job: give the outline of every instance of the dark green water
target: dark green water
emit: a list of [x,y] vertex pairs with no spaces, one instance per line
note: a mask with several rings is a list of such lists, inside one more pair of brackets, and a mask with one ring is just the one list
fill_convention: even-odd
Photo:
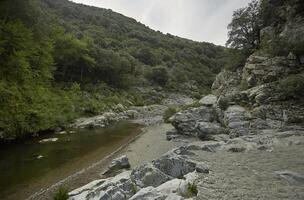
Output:
[[[0,199],[5,199],[12,194],[20,192],[26,188],[31,188],[30,185],[35,185],[34,189],[41,180],[45,183],[44,187],[48,184],[53,184],[54,182],[64,178],[69,175],[68,172],[77,171],[84,167],[88,166],[91,162],[96,162],[115,150],[140,133],[140,126],[126,122],[122,122],[106,129],[90,130],[80,130],[70,134],[62,135],[54,134],[38,138],[19,144],[15,144],[3,147],[0,148]],[[46,143],[42,144],[37,141],[46,138],[53,138],[53,136],[60,139],[56,142]],[[39,155],[44,156],[38,160]]]

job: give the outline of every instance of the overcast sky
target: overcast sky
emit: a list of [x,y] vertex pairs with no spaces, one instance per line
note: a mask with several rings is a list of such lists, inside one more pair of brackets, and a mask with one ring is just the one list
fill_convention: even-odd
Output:
[[164,33],[168,33],[182,37],[198,41],[205,41],[214,43],[220,45],[224,45],[227,39],[227,26],[231,20],[233,11],[248,4],[252,0],[71,0],[75,2],[104,8],[108,8],[125,15],[131,17],[155,30],[158,30]]

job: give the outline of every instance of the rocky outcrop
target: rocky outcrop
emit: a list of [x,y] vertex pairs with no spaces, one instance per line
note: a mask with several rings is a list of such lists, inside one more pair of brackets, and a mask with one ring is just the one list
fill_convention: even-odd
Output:
[[199,121],[200,122],[213,122],[217,120],[217,115],[215,110],[216,109],[212,107],[203,106],[196,108],[192,108],[192,109],[180,112],[174,115],[170,120],[172,124],[176,129],[179,133],[187,135],[197,136],[198,131],[197,130]]
[[103,199],[121,199],[121,200],[130,198],[134,193],[133,186],[134,188],[134,184],[132,181],[130,177],[131,173],[131,171],[126,171],[112,178],[97,180],[94,181],[88,184],[69,193],[70,198],[68,199],[73,200],[80,200]]
[[[129,199],[171,199],[174,197],[179,197],[176,199],[183,199],[183,195],[187,192],[189,184],[195,183],[198,179],[201,173],[209,173],[209,169],[207,165],[201,162],[194,161],[189,158],[189,155],[193,155],[184,147],[179,147],[168,152],[158,159],[155,160],[150,163],[144,164],[130,171],[123,172],[111,178],[97,180],[90,183],[69,193],[70,200],[82,200],[105,199],[105,200],[120,199],[124,200]],[[117,159],[112,162],[116,163]]]

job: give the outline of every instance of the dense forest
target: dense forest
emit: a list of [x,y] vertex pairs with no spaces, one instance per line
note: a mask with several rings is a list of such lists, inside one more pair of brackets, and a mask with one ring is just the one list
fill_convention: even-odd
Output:
[[192,96],[197,97],[208,91],[215,77],[228,58],[226,48],[207,43],[201,43],[154,31],[134,20],[109,10],[76,4],[65,0],[1,0],[0,5],[0,126],[0,138],[5,140],[19,138],[67,124],[72,120],[80,116],[97,114],[109,109],[114,105],[120,103],[126,106],[153,103],[148,97],[156,95],[155,89],[167,92],[182,92]]

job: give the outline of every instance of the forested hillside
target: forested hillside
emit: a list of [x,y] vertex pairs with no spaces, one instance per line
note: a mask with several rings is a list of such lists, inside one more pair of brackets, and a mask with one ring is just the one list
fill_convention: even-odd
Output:
[[109,10],[75,4],[66,0],[2,0],[0,6],[0,139],[13,139],[61,126],[80,116],[96,114],[111,108],[115,104],[121,103],[125,105],[141,105],[152,102],[147,100],[149,95],[140,93],[138,88],[147,88],[151,90],[150,96],[154,94],[152,88],[169,92],[183,92],[194,96],[209,90],[215,76],[221,69],[227,59],[225,49],[209,43],[199,43],[154,31],[132,19]]

